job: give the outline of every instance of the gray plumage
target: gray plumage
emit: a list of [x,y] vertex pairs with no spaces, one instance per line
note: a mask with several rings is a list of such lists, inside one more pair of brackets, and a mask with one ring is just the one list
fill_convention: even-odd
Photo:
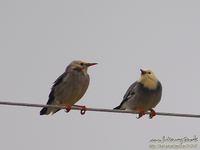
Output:
[[137,81],[132,84],[128,89],[124,96],[122,101],[120,105],[114,108],[115,109],[120,109],[124,110],[126,109],[131,110],[138,109],[138,108],[143,110],[146,111],[156,107],[156,106],[160,101],[162,94],[162,86],[160,82],[156,77],[152,70],[148,69],[143,69],[145,70],[141,70],[141,78]]
[[[47,103],[47,104],[52,105],[54,105],[67,104],[71,106],[75,104],[78,100],[80,100],[85,93],[89,85],[90,78],[87,72],[88,67],[94,65],[98,63],[88,63],[81,61],[72,61],[67,67],[64,73],[60,76],[58,78],[54,83],[54,84],[51,89],[51,91],[49,95],[49,99]],[[44,115],[45,114],[47,115],[51,113],[53,114],[60,110],[61,109],[51,108],[45,108],[45,107],[40,111],[40,115]]]

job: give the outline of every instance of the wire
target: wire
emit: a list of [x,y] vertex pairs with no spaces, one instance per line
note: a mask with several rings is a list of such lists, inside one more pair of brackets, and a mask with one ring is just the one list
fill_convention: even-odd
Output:
[[[27,103],[23,103],[9,102],[4,102],[0,101],[0,105],[11,105],[16,106],[33,107],[41,107],[54,108],[63,109],[67,109],[67,106],[51,105],[34,104]],[[140,112],[136,111],[122,110],[105,109],[97,108],[87,108],[87,111],[91,111],[104,112],[121,113],[137,114]],[[187,114],[173,113],[156,112],[156,115],[168,116],[185,117],[189,117],[200,118],[200,115],[191,114]],[[77,110],[82,110],[82,108],[72,106],[72,109]],[[146,114],[150,114],[152,112],[145,112]]]

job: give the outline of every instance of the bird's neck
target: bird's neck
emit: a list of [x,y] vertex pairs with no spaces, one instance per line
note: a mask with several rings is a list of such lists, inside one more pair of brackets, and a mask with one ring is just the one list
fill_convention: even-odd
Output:
[[148,79],[144,80],[140,80],[139,82],[143,84],[143,86],[149,89],[150,90],[155,90],[157,87],[158,83],[157,79],[155,82],[155,80],[151,80]]

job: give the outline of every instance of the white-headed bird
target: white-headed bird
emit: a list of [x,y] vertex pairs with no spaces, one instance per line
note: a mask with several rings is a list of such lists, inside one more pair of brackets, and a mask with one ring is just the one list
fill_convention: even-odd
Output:
[[123,98],[123,100],[119,106],[113,109],[120,109],[124,110],[126,109],[131,110],[140,111],[139,117],[138,118],[142,117],[145,113],[145,111],[150,110],[151,112],[149,118],[153,118],[156,114],[156,112],[151,108],[153,108],[160,102],[162,94],[162,86],[160,82],[156,77],[152,70],[148,69],[143,69],[145,70],[140,69],[141,71],[141,75],[140,79],[132,84],[128,89]]
[[[68,107],[67,112],[70,110],[72,105],[79,107],[81,107],[86,110],[86,106],[73,105],[82,98],[88,88],[90,79],[88,74],[87,73],[88,67],[94,65],[98,64],[96,63],[87,63],[83,61],[72,61],[67,67],[64,73],[60,76],[58,78],[54,83],[54,84],[51,89],[51,90],[47,104],[50,105],[57,105],[66,106]],[[40,112],[40,115],[47,115],[51,113],[53,114],[60,110],[61,109],[55,108],[48,108],[44,107]]]

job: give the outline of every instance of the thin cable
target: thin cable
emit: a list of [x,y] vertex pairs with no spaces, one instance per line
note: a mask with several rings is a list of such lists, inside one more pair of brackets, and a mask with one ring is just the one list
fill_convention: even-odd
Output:
[[[16,106],[33,107],[41,107],[54,108],[63,109],[67,109],[67,106],[51,105],[34,104],[27,103],[23,103],[9,102],[1,102],[0,100],[0,105],[11,105]],[[138,114],[140,112],[136,111],[122,110],[105,109],[97,108],[87,108],[87,111],[90,111],[105,112],[122,113]],[[200,115],[191,114],[187,114],[173,113],[156,112],[156,115],[169,116],[185,117],[189,117],[200,118]],[[82,108],[72,106],[72,109],[77,110],[81,110]],[[150,112],[145,112],[146,114],[150,114]]]

